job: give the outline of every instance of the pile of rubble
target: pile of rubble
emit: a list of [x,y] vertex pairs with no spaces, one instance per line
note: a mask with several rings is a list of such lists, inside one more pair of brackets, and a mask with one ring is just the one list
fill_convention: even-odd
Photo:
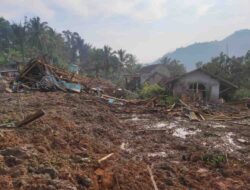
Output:
[[0,79],[0,92],[14,92],[35,91],[39,90],[40,91],[53,91],[74,92],[79,93],[83,91],[88,92],[92,91],[94,89],[100,89],[107,94],[114,95],[116,91],[116,87],[109,81],[103,79],[97,78],[93,78],[82,76],[74,72],[70,72],[65,69],[61,69],[50,63],[44,56],[42,56],[32,59],[20,69],[18,76],[10,81],[5,77]]

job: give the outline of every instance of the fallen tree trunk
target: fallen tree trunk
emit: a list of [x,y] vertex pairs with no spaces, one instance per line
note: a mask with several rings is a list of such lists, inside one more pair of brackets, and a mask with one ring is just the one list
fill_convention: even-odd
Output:
[[45,113],[43,110],[39,110],[33,114],[28,116],[23,120],[15,125],[17,126],[15,127],[23,127],[23,126],[28,124],[37,119],[43,116]]

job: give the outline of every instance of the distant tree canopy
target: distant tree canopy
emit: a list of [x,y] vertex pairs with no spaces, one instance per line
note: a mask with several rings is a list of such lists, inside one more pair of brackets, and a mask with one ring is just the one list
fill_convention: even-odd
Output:
[[163,57],[160,62],[161,64],[165,64],[167,67],[170,73],[170,76],[173,77],[179,76],[185,73],[186,71],[186,70],[185,66],[178,61],[177,60],[173,60],[167,57]]
[[250,97],[250,51],[248,51],[246,55],[241,57],[228,57],[226,54],[222,53],[217,57],[213,58],[209,63],[199,65],[204,69],[213,74],[229,81],[235,84],[239,87],[238,91],[234,94],[238,97],[235,98],[239,98]]
[[136,57],[122,49],[115,51],[107,45],[102,48],[96,48],[85,42],[85,40],[76,32],[72,32],[68,30],[61,33],[57,32],[49,26],[47,22],[42,22],[38,16],[30,19],[25,18],[24,23],[11,23],[0,16],[0,64],[7,64],[12,61],[18,61],[23,62],[40,55],[47,55],[51,62],[62,67],[66,67],[71,64],[76,64],[79,66],[81,73],[89,75],[98,76],[117,81],[121,80],[122,76],[122,73],[136,73],[140,67],[139,67]]
[[250,51],[248,51],[248,52],[245,56],[239,57],[228,57],[226,54],[222,53],[217,57],[213,58],[210,62],[207,63],[202,65],[202,68],[213,74],[229,81],[239,86],[240,87],[249,88],[250,90]]

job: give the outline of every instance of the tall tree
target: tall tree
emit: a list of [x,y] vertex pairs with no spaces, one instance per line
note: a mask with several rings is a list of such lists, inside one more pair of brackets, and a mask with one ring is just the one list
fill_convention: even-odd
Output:
[[115,55],[115,52],[112,51],[112,48],[106,45],[103,47],[104,57],[104,67],[105,77],[108,77],[110,66],[110,60],[113,55]]
[[48,52],[46,48],[46,43],[48,43],[48,37],[46,32],[52,29],[49,27],[47,22],[41,22],[40,18],[38,17],[34,17],[33,19],[32,17],[28,23],[28,29],[29,41],[31,44],[32,45],[36,47],[38,51],[38,53],[41,53]]
[[14,47],[15,45],[16,49],[20,51],[22,55],[22,60],[24,63],[25,59],[25,50],[26,34],[26,30],[25,25],[24,27],[21,23],[19,24],[14,24],[16,23],[12,24],[11,26],[13,33],[14,37],[13,38]]
[[165,57],[164,56],[161,60],[161,64],[167,65],[166,66],[170,73],[170,76],[173,77],[179,76],[185,73],[186,71],[185,66],[178,61],[176,60],[171,60],[171,58]]
[[11,27],[9,21],[5,20],[4,18],[0,17],[0,61],[1,63],[5,63],[7,58],[7,53],[8,55],[9,50],[11,47],[12,41],[11,43],[12,37],[12,32]]

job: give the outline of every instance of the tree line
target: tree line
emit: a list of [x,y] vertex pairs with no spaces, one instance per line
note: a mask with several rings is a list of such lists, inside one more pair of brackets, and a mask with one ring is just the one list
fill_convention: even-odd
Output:
[[60,33],[55,31],[52,27],[49,26],[47,22],[43,22],[39,17],[35,17],[29,19],[25,17],[24,21],[19,23],[12,23],[0,16],[0,64],[7,64],[12,61],[25,62],[32,58],[42,55],[46,55],[52,63],[64,68],[71,64],[75,64],[78,65],[82,74],[101,77],[115,81],[122,81],[122,73],[131,74],[137,73],[140,67],[136,58],[133,54],[128,53],[123,48],[115,51],[107,45],[102,48],[98,48],[94,47],[85,41],[78,33],[67,30]]
[[237,99],[246,97],[250,97],[250,49],[244,56],[236,57],[235,56],[231,57],[223,53],[216,57],[212,58],[210,62],[204,64],[200,62],[195,65],[199,68],[200,67],[213,74],[214,75],[227,80],[234,84],[238,86],[238,89],[235,94],[231,96],[231,98],[235,98]]

